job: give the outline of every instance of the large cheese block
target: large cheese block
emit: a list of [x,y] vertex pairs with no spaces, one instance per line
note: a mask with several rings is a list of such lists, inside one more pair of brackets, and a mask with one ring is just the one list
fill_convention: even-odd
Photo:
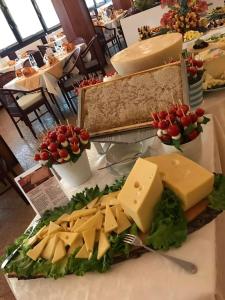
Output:
[[192,207],[200,201],[209,195],[213,189],[214,175],[210,172],[194,162],[181,155],[182,154],[174,153],[173,154],[151,157],[147,158],[146,160],[153,163],[157,164],[161,175],[162,179],[167,187],[171,189],[183,202],[183,207],[185,211]]
[[170,62],[179,60],[182,50],[182,35],[179,33],[172,33],[170,34],[166,34],[142,41],[140,41],[119,52],[111,58],[111,62],[113,66],[119,75],[126,75],[145,70],[159,66]]
[[147,232],[150,227],[153,215],[153,210],[156,204],[160,199],[163,189],[163,185],[160,177],[159,170],[156,164],[147,161],[143,159],[139,158],[135,164],[124,185],[118,197],[119,202],[127,215],[131,217],[142,232]]

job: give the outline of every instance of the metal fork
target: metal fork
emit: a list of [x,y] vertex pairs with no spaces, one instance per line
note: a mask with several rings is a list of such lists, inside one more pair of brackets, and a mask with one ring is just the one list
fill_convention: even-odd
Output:
[[1,265],[1,269],[4,269],[6,266],[11,260],[24,244],[31,236],[34,231],[34,230],[37,226],[39,222],[39,219],[38,219],[34,221],[31,227],[30,227],[24,232],[25,234],[28,230],[32,229],[31,230],[29,234],[25,240],[8,256],[3,262]]
[[160,253],[147,246],[143,244],[142,240],[138,237],[134,235],[130,234],[125,234],[125,236],[123,240],[124,242],[138,247],[142,247],[147,250],[163,257],[173,262],[185,270],[189,273],[193,274],[197,273],[198,269],[196,265],[190,262],[165,254]]

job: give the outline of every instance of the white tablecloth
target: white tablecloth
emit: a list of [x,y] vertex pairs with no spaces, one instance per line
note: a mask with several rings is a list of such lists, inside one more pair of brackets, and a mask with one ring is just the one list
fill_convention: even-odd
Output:
[[[198,231],[188,236],[188,238],[181,248],[169,251],[170,254],[196,263],[199,269],[198,273],[194,275],[190,275],[170,262],[166,260],[149,253],[136,260],[130,260],[113,266],[110,272],[103,274],[91,273],[87,274],[83,277],[78,277],[71,275],[57,280],[49,279],[24,280],[8,279],[8,282],[17,300],[107,300],[113,300],[117,299],[130,300],[166,300],[202,300],[225,299],[225,295],[222,291],[223,284],[217,279],[221,274],[219,268],[223,266],[220,262],[216,265],[218,261],[216,246],[219,247],[219,242],[216,243],[216,236],[218,232],[218,225],[223,234],[223,228],[225,225],[225,216],[223,213],[219,218],[219,224],[218,218],[207,225]],[[220,161],[216,139],[214,135],[214,122],[211,115],[211,122],[206,125],[202,138],[202,153],[200,163],[211,171],[215,171],[220,172]],[[97,171],[98,168],[105,165],[105,158],[97,154],[96,150],[93,148],[88,153],[93,173],[93,177],[88,182],[76,189],[64,189],[69,196],[87,187],[97,184],[102,187],[106,184],[110,184],[115,180],[116,176],[112,175],[108,169]],[[159,143],[156,137],[149,141],[149,151],[153,154],[158,154],[162,152],[162,148],[157,150]],[[225,247],[220,252],[224,253]]]

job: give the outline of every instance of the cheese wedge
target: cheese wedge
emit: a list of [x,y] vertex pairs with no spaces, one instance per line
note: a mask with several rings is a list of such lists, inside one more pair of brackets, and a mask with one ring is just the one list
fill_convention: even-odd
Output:
[[58,225],[53,222],[52,223],[51,220],[49,225],[47,234],[49,235],[59,231],[62,230],[61,226]]
[[76,232],[77,228],[81,225],[85,223],[87,220],[86,218],[78,218],[75,222],[75,223],[71,229],[72,232]]
[[83,246],[83,239],[81,235],[71,244],[71,245],[68,250],[68,255],[69,255],[73,254],[76,249]]
[[149,230],[152,220],[153,214],[153,210],[156,204],[160,199],[163,189],[162,181],[160,177],[159,171],[157,165],[143,159],[139,158],[136,162],[127,179],[121,191],[118,196],[119,201],[126,215],[130,216],[134,221],[141,231],[146,232]]
[[106,233],[110,232],[114,230],[118,227],[118,224],[112,212],[112,211],[108,204],[106,207],[105,215],[104,230]]
[[115,193],[111,193],[102,197],[101,200],[100,204],[102,208],[103,207],[107,207],[105,206],[107,205],[111,206],[119,204],[118,198],[117,197],[118,193],[116,191]]
[[100,229],[102,225],[103,217],[102,213],[100,211],[98,212],[93,216],[88,219],[85,223],[79,226],[76,230],[78,232],[82,232],[88,230],[92,228]]
[[98,260],[101,259],[110,247],[110,244],[107,237],[105,232],[101,230],[100,235],[98,247],[98,251],[97,258]]
[[92,254],[93,253],[88,252],[86,248],[86,247],[85,243],[76,255],[75,258],[85,259],[89,259]]
[[48,241],[46,246],[42,252],[41,255],[44,259],[51,261],[55,252],[56,245],[58,241],[58,237],[57,234],[55,235]]
[[92,229],[87,230],[82,233],[83,235],[84,240],[86,247],[87,251],[92,252],[93,252],[94,245],[95,239],[96,229],[94,228],[90,228]]
[[71,246],[74,242],[80,235],[79,233],[63,232],[59,232],[58,235],[59,238],[63,241],[65,245],[67,245]]
[[56,245],[55,250],[52,261],[52,263],[55,263],[62,259],[66,254],[66,252],[64,244],[62,240],[60,239],[59,239]]
[[27,253],[27,254],[31,259],[35,261],[39,258],[47,243],[49,239],[49,237],[47,236],[37,244],[34,248],[29,250]]
[[121,207],[117,206],[116,209],[116,219],[118,224],[118,228],[115,230],[117,234],[119,234],[126,230],[127,229],[131,226],[131,224],[124,212],[122,211]]
[[154,163],[158,165],[159,169],[162,179],[167,187],[171,189],[183,202],[183,207],[185,211],[187,210],[209,195],[213,189],[214,179],[214,175],[210,172],[194,162],[180,154],[174,153],[172,154],[146,158],[147,160]]
[[83,209],[74,211],[70,216],[70,221],[75,219],[90,215],[94,214],[94,212],[95,214],[97,210],[96,208],[93,208],[89,209]]

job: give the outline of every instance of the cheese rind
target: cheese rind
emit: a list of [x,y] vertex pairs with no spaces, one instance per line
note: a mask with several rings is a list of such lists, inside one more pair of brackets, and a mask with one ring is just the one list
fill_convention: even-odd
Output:
[[163,187],[159,172],[157,165],[149,162],[143,159],[139,158],[136,162],[123,187],[119,195],[118,194],[118,199],[125,213],[132,218],[141,231],[146,232],[150,229],[150,227],[153,215],[153,210],[156,204],[160,199],[161,195],[163,191]]
[[214,175],[210,172],[194,162],[188,159],[181,154],[173,153],[173,154],[151,157],[145,159],[158,165],[160,173],[164,182],[166,186],[170,189],[181,199],[183,203],[183,207],[185,211],[187,210],[209,195],[213,189],[214,179]]

